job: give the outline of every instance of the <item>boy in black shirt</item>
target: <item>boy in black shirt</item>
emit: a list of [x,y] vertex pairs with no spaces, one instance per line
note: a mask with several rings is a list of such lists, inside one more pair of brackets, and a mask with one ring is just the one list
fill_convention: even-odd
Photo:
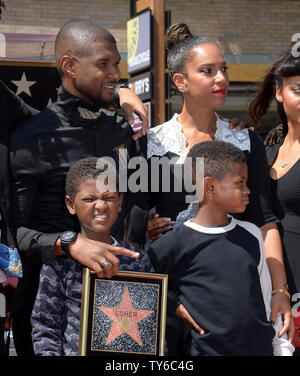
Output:
[[[186,339],[186,355],[289,355],[293,354],[293,347],[284,334],[280,339],[278,333],[283,325],[279,315],[273,327],[269,320],[271,309],[270,305],[272,288],[270,277],[266,262],[263,239],[259,228],[251,223],[234,219],[227,213],[239,213],[245,210],[250,192],[247,186],[247,167],[244,153],[231,144],[220,141],[209,141],[195,145],[187,156],[192,159],[192,173],[198,196],[202,187],[203,198],[196,217],[158,239],[148,251],[157,273],[167,273],[173,290],[198,325],[205,330],[204,336],[195,330],[191,330]],[[198,157],[202,157],[204,172],[203,179],[197,179]]]

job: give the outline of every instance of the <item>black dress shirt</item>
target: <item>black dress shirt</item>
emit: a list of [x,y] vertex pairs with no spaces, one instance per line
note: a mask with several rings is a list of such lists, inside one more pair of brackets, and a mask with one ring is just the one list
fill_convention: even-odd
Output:
[[[65,204],[65,181],[66,175],[71,165],[80,159],[90,156],[108,156],[114,158],[118,167],[119,163],[117,150],[119,146],[127,148],[129,158],[141,154],[145,144],[145,138],[137,142],[132,140],[133,131],[124,118],[114,111],[102,110],[99,117],[95,119],[82,118],[78,106],[92,111],[99,111],[94,106],[79,99],[63,89],[55,103],[13,132],[11,139],[12,198],[13,202],[12,209],[14,224],[17,230],[17,237],[18,245],[22,257],[33,262],[47,261],[54,258],[54,245],[61,232],[68,230],[79,231],[79,226],[75,217],[70,215]],[[142,200],[139,194],[125,193],[123,209],[112,232],[116,236],[122,237],[124,218],[135,202]]]

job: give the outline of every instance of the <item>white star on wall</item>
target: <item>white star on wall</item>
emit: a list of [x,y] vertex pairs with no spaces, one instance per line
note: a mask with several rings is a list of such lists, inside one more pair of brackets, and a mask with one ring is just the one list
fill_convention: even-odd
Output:
[[25,72],[23,72],[22,77],[20,81],[11,81],[14,85],[18,87],[16,94],[17,95],[22,94],[20,93],[24,92],[29,96],[31,96],[31,93],[29,88],[37,82],[35,81],[28,81],[26,76]]

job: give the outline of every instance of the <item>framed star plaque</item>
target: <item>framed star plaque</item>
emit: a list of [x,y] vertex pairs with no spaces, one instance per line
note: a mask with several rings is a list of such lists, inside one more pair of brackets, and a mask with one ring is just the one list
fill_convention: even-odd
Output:
[[102,279],[91,273],[85,267],[83,275],[82,303],[80,329],[79,355],[84,356],[131,355],[164,355],[167,296],[167,275],[152,273],[145,273],[129,271],[121,271],[114,277],[110,279]]

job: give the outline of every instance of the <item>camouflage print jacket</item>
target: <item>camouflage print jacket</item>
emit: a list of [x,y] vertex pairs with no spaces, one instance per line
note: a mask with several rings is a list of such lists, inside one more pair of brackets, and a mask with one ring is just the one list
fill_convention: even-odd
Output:
[[[32,337],[35,353],[36,355],[45,356],[78,356],[81,305],[82,275],[83,266],[71,258],[60,258],[53,262],[45,263],[42,268],[40,276],[39,290],[36,298],[31,319],[32,327]],[[146,251],[138,249],[124,241],[119,241],[114,244],[140,252],[140,257],[137,259],[132,259],[128,257],[120,256],[120,269],[144,272],[153,272],[153,268]]]

